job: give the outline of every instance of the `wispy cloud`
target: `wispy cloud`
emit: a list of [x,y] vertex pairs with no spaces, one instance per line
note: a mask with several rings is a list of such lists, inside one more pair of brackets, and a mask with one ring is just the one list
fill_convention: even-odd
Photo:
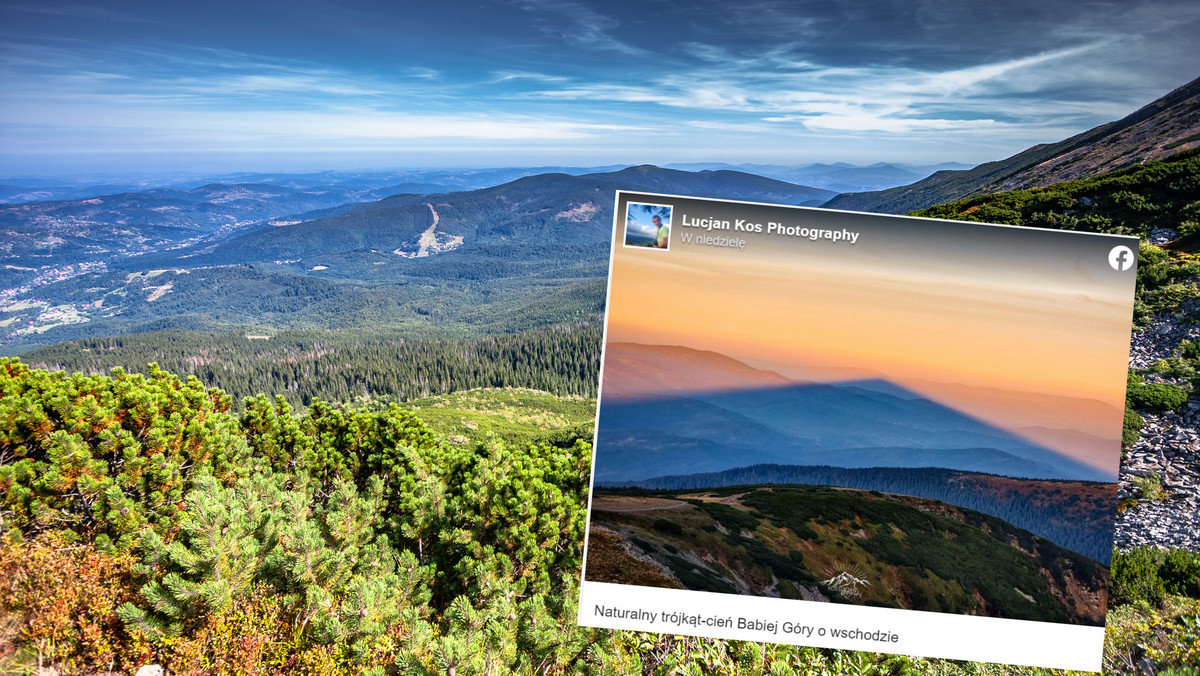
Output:
[[687,72],[661,75],[642,82],[604,83],[544,88],[527,96],[552,100],[623,102],[686,109],[692,113],[751,114],[771,123],[797,123],[809,130],[903,133],[961,131],[994,133],[1039,125],[1056,126],[1086,110],[1094,114],[1096,106],[1041,100],[1036,107],[1028,103],[1061,70],[1107,46],[1106,41],[963,68],[924,70],[897,66],[821,67],[778,48],[755,55],[732,55],[725,48],[690,43],[686,48],[706,63]]
[[346,110],[334,112],[298,111],[267,112],[259,111],[183,112],[146,108],[132,114],[127,108],[96,107],[93,101],[82,100],[74,106],[62,106],[58,115],[48,117],[19,109],[10,114],[2,139],[9,152],[33,152],[46,147],[29,141],[20,131],[41,128],[61,128],[60,142],[77,150],[95,149],[95,134],[74,125],[77,115],[87,108],[95,125],[107,130],[102,148],[116,143],[126,150],[202,149],[217,143],[220,148],[269,148],[277,150],[316,149],[326,146],[373,147],[420,139],[446,139],[460,141],[577,140],[617,133],[636,133],[640,129],[629,125],[584,123],[567,119],[532,118],[521,116],[421,115],[370,110]]
[[281,104],[291,101],[307,106],[335,97],[364,98],[390,96],[403,88],[399,85],[306,62],[266,57],[228,50],[208,49],[165,49],[143,46],[96,52],[84,49],[14,45],[0,61],[0,73],[8,85],[8,96],[14,101],[104,100],[113,105],[120,100],[141,105],[149,102],[234,105],[266,101]]
[[628,43],[613,36],[610,32],[621,24],[618,20],[598,12],[580,2],[572,0],[517,0],[516,6],[532,14],[535,26],[545,35],[564,40],[568,45],[597,50],[615,52],[629,56],[648,56],[652,51]]
[[495,71],[490,82],[495,83],[508,82],[521,80],[545,83],[557,83],[569,81],[568,77],[537,72],[514,70]]
[[[198,147],[210,144],[286,147],[300,145],[389,143],[415,139],[562,141],[643,130],[636,125],[578,119],[559,114],[531,115],[498,111],[479,112],[459,111],[416,112],[446,93],[443,88],[414,87],[311,64],[223,50],[200,50],[159,54],[144,46],[115,58],[88,60],[75,53],[56,62],[57,50],[20,49],[0,63],[0,69],[38,67],[36,82],[14,77],[0,114],[5,146],[11,151],[36,151],[46,134],[26,135],[31,130],[54,130],[59,143],[85,149],[90,144],[156,147]],[[498,79],[532,79],[543,83],[557,80],[534,73],[505,72]],[[87,61],[91,70],[78,68]]]
[[436,69],[420,66],[410,66],[402,69],[401,72],[409,77],[425,80],[436,80],[442,78],[442,73]]

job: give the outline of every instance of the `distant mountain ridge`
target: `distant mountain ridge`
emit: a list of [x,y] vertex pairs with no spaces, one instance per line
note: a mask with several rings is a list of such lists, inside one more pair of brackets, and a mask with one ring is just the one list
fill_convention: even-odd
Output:
[[610,401],[626,398],[642,398],[650,396],[661,396],[665,391],[686,389],[713,391],[754,386],[766,387],[794,384],[793,380],[774,372],[752,368],[740,361],[715,352],[696,350],[678,346],[646,345],[613,341],[607,345],[605,355],[605,372],[611,375],[604,387],[605,397]]
[[381,197],[373,191],[336,189],[304,190],[269,184],[228,184],[210,183],[187,190],[167,188],[109,194],[86,198],[0,205],[0,227],[4,227],[9,245],[1,260],[10,265],[23,266],[74,263],[86,261],[108,263],[122,258],[160,252],[192,244],[220,241],[264,221],[280,217],[302,218],[298,214]]
[[609,165],[594,167],[568,167],[562,166],[438,169],[344,171],[336,170],[301,173],[240,172],[202,176],[187,174],[131,177],[111,176],[100,178],[94,176],[70,177],[0,177],[0,203],[15,203],[83,199],[123,193],[140,193],[166,189],[185,191],[207,184],[235,185],[262,184],[304,192],[329,193],[360,193],[373,195],[357,202],[402,193],[442,193],[491,187],[523,177],[545,173],[565,173],[573,175],[621,170],[629,165]]
[[[437,232],[463,238],[461,252],[506,249],[516,246],[607,245],[611,235],[613,196],[618,189],[711,196],[789,204],[819,202],[834,193],[734,171],[683,172],[644,165],[613,172],[576,176],[555,173],[526,177],[498,186],[471,191],[428,195],[404,194],[347,208],[329,216],[281,228],[258,228],[210,248],[150,259],[165,266],[179,255],[188,257],[180,262],[189,265],[215,265],[284,259],[305,261],[315,256],[374,251],[390,252],[414,246],[438,215]],[[541,255],[551,267],[562,265],[548,248]]]
[[881,162],[865,166],[853,165],[845,162],[817,163],[800,166],[769,165],[748,163],[733,165],[725,163],[698,163],[669,164],[665,167],[693,171],[726,169],[742,171],[780,180],[834,191],[840,193],[879,190],[910,183],[924,178],[938,171],[970,169],[971,165],[953,162],[947,162],[934,165],[912,165]]
[[[174,175],[151,177],[0,177],[0,204],[82,199],[116,194],[166,189],[185,191],[209,183],[228,185],[262,184],[308,192],[374,193],[374,199],[401,193],[436,194],[493,187],[525,177],[551,173],[578,175],[618,172],[632,165],[605,165],[588,167],[560,166],[345,171],[337,170],[302,173],[239,172],[206,176]],[[707,170],[732,170],[840,193],[850,191],[876,190],[913,182],[942,169],[968,169],[971,165],[949,162],[932,165],[914,165],[880,162],[865,166],[839,162],[794,166],[745,163],[697,162],[665,164],[662,168],[696,172]]]
[[1200,82],[1198,78],[1119,120],[1105,124],[1059,142],[1034,146],[1007,159],[985,163],[966,171],[941,171],[913,184],[873,192],[841,194],[825,203],[825,207],[844,210],[889,213],[906,213],[944,203],[990,193],[1045,186],[1064,181],[1090,177],[1150,161],[1163,159],[1180,152],[1200,146]]

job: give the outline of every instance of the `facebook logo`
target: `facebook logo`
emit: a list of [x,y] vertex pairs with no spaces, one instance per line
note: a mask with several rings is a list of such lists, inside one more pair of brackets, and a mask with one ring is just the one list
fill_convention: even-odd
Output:
[[1121,271],[1125,271],[1132,267],[1136,259],[1130,248],[1126,246],[1120,245],[1113,248],[1110,252],[1108,258],[1109,264],[1114,270]]

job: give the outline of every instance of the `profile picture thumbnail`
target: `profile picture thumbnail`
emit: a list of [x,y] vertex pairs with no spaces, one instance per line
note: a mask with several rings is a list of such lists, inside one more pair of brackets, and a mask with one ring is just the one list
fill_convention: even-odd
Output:
[[664,250],[669,250],[672,207],[668,205],[631,202],[627,205],[624,245],[628,247],[637,247]]

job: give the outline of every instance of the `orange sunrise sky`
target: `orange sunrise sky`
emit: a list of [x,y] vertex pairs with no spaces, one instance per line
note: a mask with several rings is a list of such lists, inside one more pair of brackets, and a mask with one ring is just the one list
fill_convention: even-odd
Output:
[[[671,251],[660,252],[614,247],[607,341],[683,346],[714,351],[798,380],[829,381],[881,377],[1100,467],[1114,464],[1109,448],[1118,453],[1128,354],[1132,284],[1101,277],[1111,270],[1089,250],[1074,256],[1026,254],[1039,235],[1050,232],[848,214],[797,213],[797,217],[859,218],[862,234],[856,245],[743,233],[746,250],[682,244],[683,228],[673,227]],[[1019,427],[1055,427],[1101,438],[1086,450]],[[903,228],[908,220],[929,231],[914,239]],[[1095,247],[1086,234],[1065,242],[1069,254],[1075,241]],[[958,233],[976,233],[988,241],[959,240]],[[1005,245],[1014,246],[1019,255],[1006,254]]]

